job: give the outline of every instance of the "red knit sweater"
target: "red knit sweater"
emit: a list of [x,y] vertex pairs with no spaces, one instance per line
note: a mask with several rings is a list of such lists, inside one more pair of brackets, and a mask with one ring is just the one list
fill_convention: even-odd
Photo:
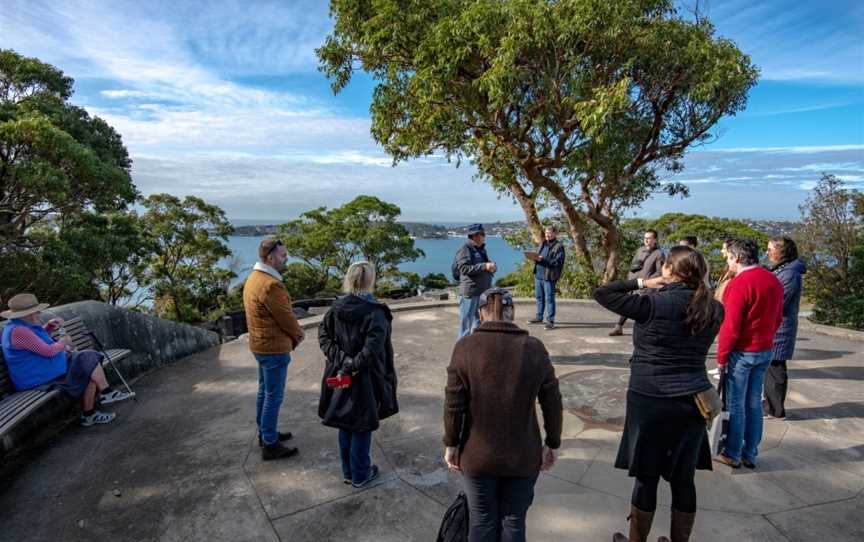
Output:
[[782,285],[775,275],[760,266],[740,273],[731,280],[725,290],[723,297],[725,316],[719,334],[717,360],[718,365],[726,365],[731,351],[756,352],[771,350],[773,346],[774,336],[782,321],[783,293]]

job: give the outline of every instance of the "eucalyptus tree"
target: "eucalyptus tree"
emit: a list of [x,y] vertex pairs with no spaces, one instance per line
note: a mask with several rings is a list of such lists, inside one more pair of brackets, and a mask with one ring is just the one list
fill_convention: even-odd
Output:
[[[636,207],[657,191],[687,193],[684,185],[665,182],[665,174],[680,171],[686,150],[712,139],[712,129],[722,117],[741,111],[759,72],[732,41],[718,37],[708,19],[679,16],[670,0],[352,0],[330,0],[334,29],[317,52],[322,70],[331,80],[334,93],[344,89],[357,69],[368,72],[377,82],[371,105],[372,135],[397,162],[438,152],[455,161],[468,160],[476,166],[478,176],[520,203],[536,239],[540,234],[538,203],[548,201],[560,208],[567,221],[569,233],[584,265],[599,267],[605,281],[614,278],[620,256],[618,226],[623,210]],[[601,228],[602,246],[589,246],[588,227]]]

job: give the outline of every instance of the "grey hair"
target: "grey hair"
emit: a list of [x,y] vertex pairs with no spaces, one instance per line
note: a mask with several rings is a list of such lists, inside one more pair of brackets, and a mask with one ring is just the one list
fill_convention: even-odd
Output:
[[346,272],[343,282],[343,292],[346,294],[361,295],[370,294],[374,291],[374,287],[376,279],[376,274],[374,265],[367,261],[360,261],[351,264]]
[[747,239],[732,239],[727,242],[726,252],[741,263],[740,264],[747,266],[757,264],[759,260],[759,250],[757,245],[753,240]]

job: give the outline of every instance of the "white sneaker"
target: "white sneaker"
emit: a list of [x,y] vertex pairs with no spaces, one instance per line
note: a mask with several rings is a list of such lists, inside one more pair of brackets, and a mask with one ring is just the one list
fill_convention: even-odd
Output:
[[88,416],[81,415],[80,422],[81,426],[88,427],[97,424],[106,424],[111,422],[115,419],[116,415],[115,413],[102,412],[97,410],[92,414]]
[[99,400],[100,404],[105,405],[129,399],[135,396],[135,392],[126,392],[119,390],[113,390],[107,394],[101,394]]

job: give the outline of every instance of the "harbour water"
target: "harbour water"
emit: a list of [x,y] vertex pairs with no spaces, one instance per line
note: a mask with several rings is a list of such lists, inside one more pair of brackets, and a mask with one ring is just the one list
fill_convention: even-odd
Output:
[[[444,239],[415,239],[415,246],[425,252],[425,257],[420,258],[413,262],[405,262],[399,266],[401,271],[418,273],[421,277],[431,273],[441,273],[449,278],[451,264],[456,251],[465,243],[465,239],[456,237]],[[229,247],[233,253],[233,258],[229,263],[238,276],[237,282],[246,278],[257,258],[257,248],[263,237],[239,236],[230,236],[228,242]],[[495,278],[501,277],[515,270],[524,257],[521,252],[512,248],[503,238],[489,236],[487,240],[487,252],[490,258],[498,264],[498,271]]]

